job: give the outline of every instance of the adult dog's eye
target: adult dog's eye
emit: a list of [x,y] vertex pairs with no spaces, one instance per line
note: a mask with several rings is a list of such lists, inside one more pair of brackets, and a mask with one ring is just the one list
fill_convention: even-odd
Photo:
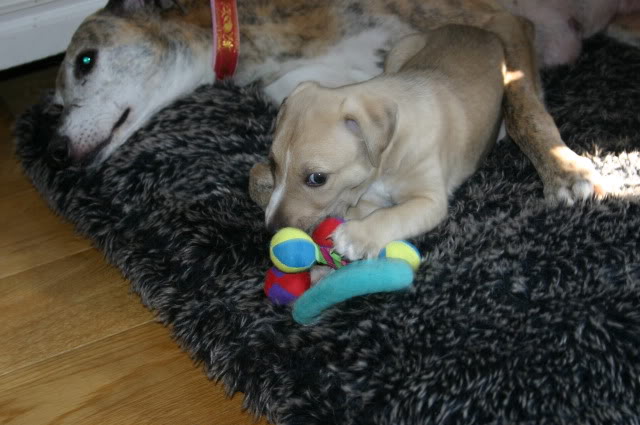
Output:
[[88,50],[82,52],[76,57],[75,62],[75,75],[79,78],[85,76],[90,73],[94,66],[97,60],[97,50]]
[[316,187],[324,185],[326,183],[328,176],[324,173],[312,173],[307,176],[305,183],[308,186],[312,187]]

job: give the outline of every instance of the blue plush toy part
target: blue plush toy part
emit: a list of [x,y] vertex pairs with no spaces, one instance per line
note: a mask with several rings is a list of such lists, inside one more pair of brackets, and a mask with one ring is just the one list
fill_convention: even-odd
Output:
[[329,274],[299,297],[294,303],[292,314],[295,321],[304,325],[312,323],[326,309],[336,304],[357,296],[381,292],[390,292],[408,288],[412,284],[414,275],[412,268],[406,261],[394,259],[374,259],[354,262]]

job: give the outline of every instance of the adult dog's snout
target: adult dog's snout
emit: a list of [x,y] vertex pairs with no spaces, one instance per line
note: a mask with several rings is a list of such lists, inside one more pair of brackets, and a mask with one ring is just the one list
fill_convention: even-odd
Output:
[[47,151],[47,156],[46,158],[49,165],[53,168],[61,169],[69,166],[71,162],[70,153],[70,140],[67,136],[57,135],[50,141]]

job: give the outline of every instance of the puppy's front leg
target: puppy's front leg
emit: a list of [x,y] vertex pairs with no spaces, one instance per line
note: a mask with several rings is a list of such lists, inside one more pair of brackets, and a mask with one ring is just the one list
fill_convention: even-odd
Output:
[[443,191],[435,191],[415,196],[395,206],[379,209],[362,219],[349,221],[340,226],[333,234],[335,250],[350,260],[377,257],[381,249],[391,241],[412,237],[429,231],[443,221],[447,213],[447,194]]

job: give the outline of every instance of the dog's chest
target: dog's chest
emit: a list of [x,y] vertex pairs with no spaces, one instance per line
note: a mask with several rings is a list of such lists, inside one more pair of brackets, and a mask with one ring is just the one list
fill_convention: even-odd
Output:
[[398,39],[412,32],[410,27],[394,19],[381,20],[378,24],[347,35],[337,43],[329,47],[320,55],[314,57],[298,58],[278,62],[276,58],[268,58],[254,70],[256,77],[265,83],[265,92],[277,103],[281,102],[302,81],[315,81],[326,87],[337,87],[367,80],[374,77],[382,72],[385,54]]
[[388,184],[381,180],[376,180],[370,185],[359,200],[376,206],[380,208],[393,206],[395,204],[393,200],[392,194],[389,188]]

